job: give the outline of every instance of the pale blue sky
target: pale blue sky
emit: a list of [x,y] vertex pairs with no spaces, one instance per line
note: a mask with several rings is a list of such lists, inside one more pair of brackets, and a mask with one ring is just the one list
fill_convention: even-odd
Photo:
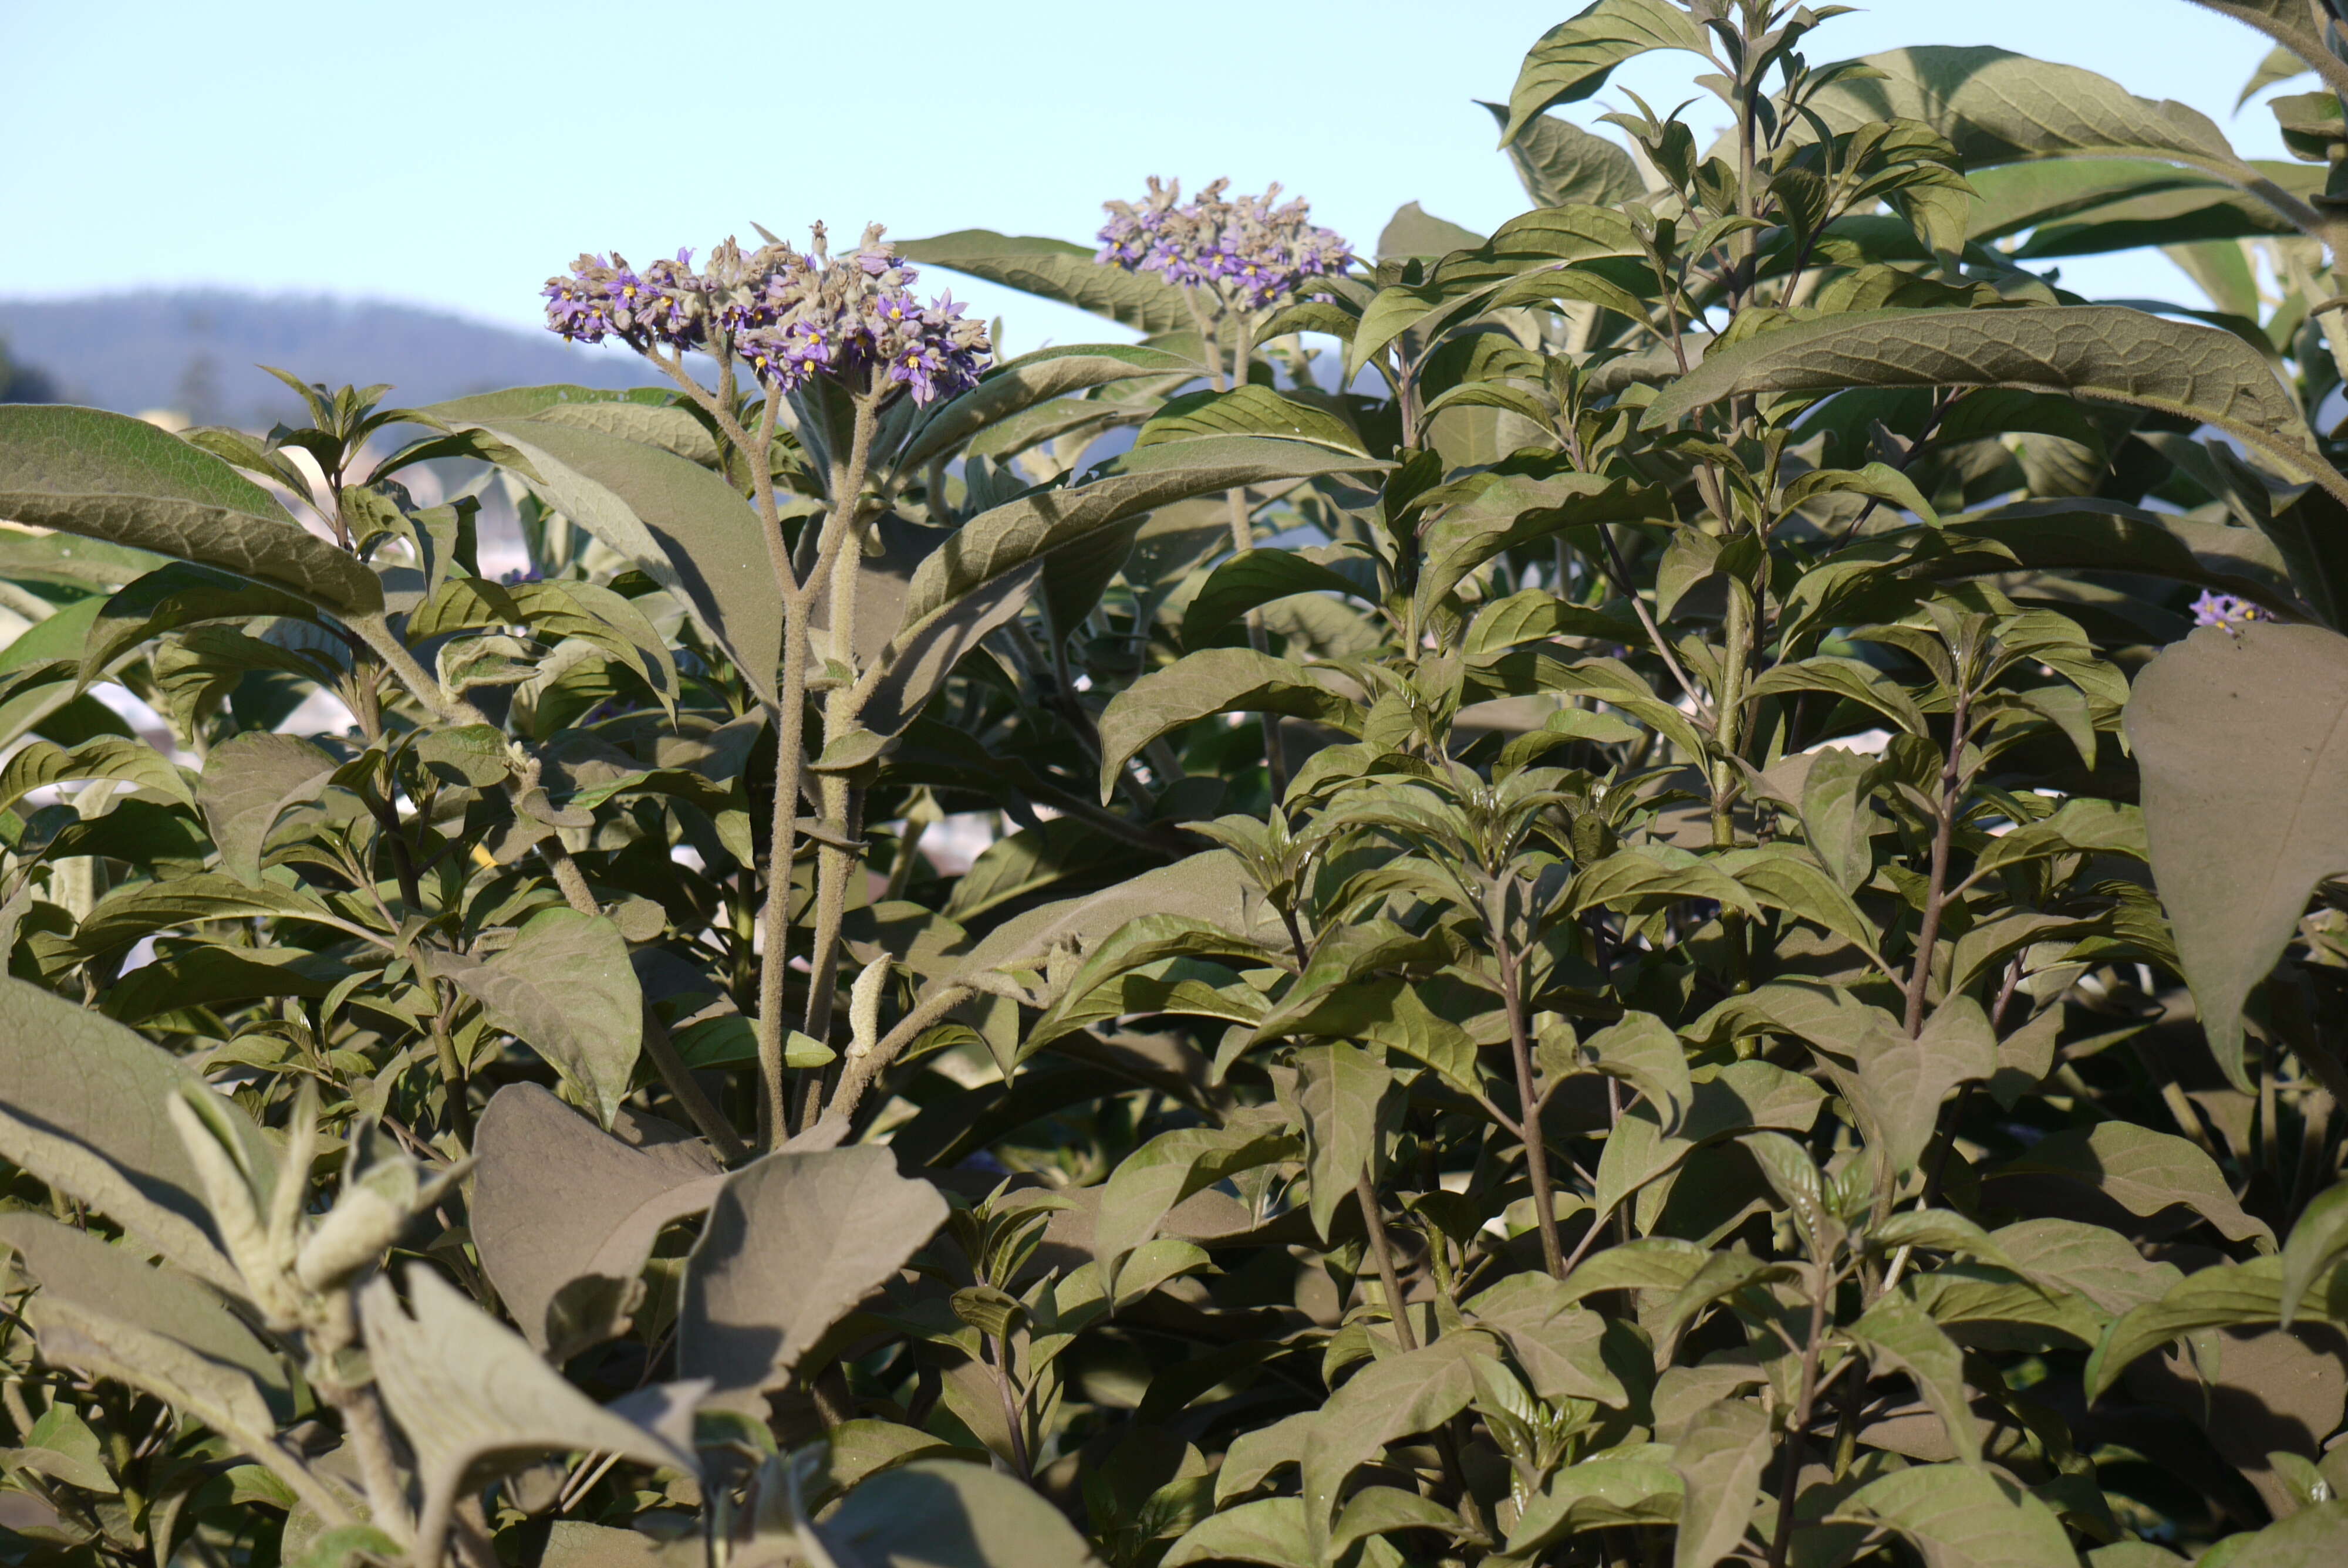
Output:
[[[1137,192],[1150,172],[1258,187],[1276,178],[1365,250],[1402,201],[1483,230],[1525,205],[1475,98],[1504,98],[1525,49],[1578,0],[1203,0],[1144,5],[1130,0],[901,0],[891,5],[483,0],[60,3],[0,0],[0,85],[15,146],[0,171],[0,296],[63,295],[135,286],[206,284],[388,297],[523,326],[538,320],[536,289],[579,250],[617,247],[639,260],[765,225],[792,239],[815,217],[850,236],[870,218],[909,238],[964,227],[1088,238],[1103,198]],[[2230,104],[2265,48],[2247,28],[2177,0],[1881,0],[1819,34],[1813,59],[1914,43],[1994,44],[2098,69],[2147,96],[2178,97],[2211,114],[2251,156],[2281,156],[2270,115]],[[1009,349],[1100,332],[1076,313],[932,273],[1006,323]],[[2188,293],[2182,277],[2157,260],[2072,273],[2106,292]],[[1675,103],[1693,61],[1661,56],[1623,77]],[[1571,111],[1584,125],[1620,99],[1612,91]]]

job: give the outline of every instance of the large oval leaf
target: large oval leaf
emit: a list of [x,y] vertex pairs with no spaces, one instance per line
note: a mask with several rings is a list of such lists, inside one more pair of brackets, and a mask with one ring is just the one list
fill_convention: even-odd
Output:
[[483,958],[446,953],[431,955],[431,969],[480,1002],[491,1022],[524,1041],[548,1061],[605,1126],[610,1125],[628,1091],[642,1040],[642,994],[619,929],[609,918],[560,907],[541,911],[523,924],[511,944]]
[[1151,334],[1191,331],[1195,323],[1179,290],[1154,274],[1133,272],[1094,261],[1094,251],[1068,241],[1047,238],[1007,236],[983,230],[964,230],[930,238],[894,242],[893,249],[909,260],[953,270],[1085,310]]
[[1933,46],[1893,50],[1864,57],[1881,76],[1868,79],[1848,77],[1824,87],[1809,103],[1838,133],[1891,118],[1921,121],[1949,138],[1970,169],[2048,157],[2148,155],[2222,169],[2238,162],[2223,133],[2205,116],[2180,102],[2139,98],[2108,78],[2079,67],[2042,61],[2001,48]]
[[2254,447],[2289,476],[2348,497],[2348,485],[2320,454],[2295,399],[2257,352],[2230,333],[2113,305],[2004,310],[1887,310],[1856,313],[1786,324],[1707,355],[1700,367],[1668,388],[1644,416],[1648,425],[1660,428],[1713,403],[1745,395],[1822,393],[1855,386],[2020,387],[2147,408],[2207,423]]
[[[113,1219],[184,1269],[232,1292],[242,1291],[238,1276],[221,1248],[194,1165],[166,1110],[173,1095],[211,1092],[185,1063],[120,1025],[21,981],[0,979],[0,1157]],[[264,1190],[273,1183],[275,1159],[269,1144],[233,1103],[218,1102],[212,1120],[235,1128],[247,1162]]]
[[2348,639],[2318,627],[2251,624],[2234,629],[2203,629],[2157,657],[2135,682],[2125,722],[2141,769],[2143,803],[2153,871],[2211,1048],[2230,1079],[2246,1089],[2241,1044],[2241,1007],[2289,942],[2316,882],[2348,871]]
[[288,590],[332,610],[364,615],[382,609],[379,579],[353,556],[301,528],[273,497],[225,462],[144,421],[98,410],[60,405],[0,405],[0,518],[207,564]]
[[1360,705],[1313,680],[1305,666],[1250,649],[1203,650],[1141,678],[1113,698],[1098,722],[1102,760],[1102,799],[1107,801],[1127,762],[1151,741],[1175,728],[1218,712],[1246,712],[1282,714],[1347,726],[1359,725]]
[[888,1148],[866,1145],[818,1153],[776,1153],[744,1168],[726,1180],[688,1263],[677,1327],[677,1363],[681,1376],[712,1378],[720,1389],[757,1389],[775,1386],[866,1294],[893,1276],[945,1218],[948,1205],[930,1184],[902,1178]]

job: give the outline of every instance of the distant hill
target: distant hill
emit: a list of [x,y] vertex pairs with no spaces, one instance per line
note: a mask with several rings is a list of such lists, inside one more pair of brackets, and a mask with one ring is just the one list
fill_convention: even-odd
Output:
[[170,408],[197,422],[263,429],[300,410],[292,394],[255,365],[274,364],[311,382],[394,384],[393,402],[418,405],[503,386],[565,383],[607,387],[645,384],[658,377],[628,354],[567,345],[556,338],[415,307],[377,302],[208,290],[129,293],[47,301],[0,301],[0,347],[18,373],[17,397],[35,388],[54,399],[132,413]]

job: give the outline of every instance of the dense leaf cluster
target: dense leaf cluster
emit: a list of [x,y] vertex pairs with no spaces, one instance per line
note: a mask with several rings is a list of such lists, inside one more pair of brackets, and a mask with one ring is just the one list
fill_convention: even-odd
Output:
[[[2348,57],[2313,0],[2222,5],[2277,44],[2255,87],[2312,71],[2327,92],[2276,101],[2297,164],[2247,163],[2195,112],[2000,50],[1921,48],[1818,66],[1820,12],[1758,0],[1601,0],[1539,40],[1495,121],[1535,207],[1485,237],[1406,207],[1375,249],[1288,290],[1186,288],[1074,243],[963,231],[891,252],[1094,311],[1146,340],[1043,350],[910,395],[871,364],[766,354],[706,314],[704,363],[639,333],[674,390],[515,389],[417,409],[298,382],[305,425],[179,433],[70,406],[0,406],[0,1558],[15,1564],[1125,1568],[1720,1563],[2252,1568],[2347,1561],[2348,495],[2337,430],[2348,323],[2338,272]],[[1708,149],[1679,116],[1606,115],[1640,156],[1557,115],[1650,50],[1694,54],[1731,128]],[[2048,261],[2162,246],[2214,308],[2080,299]],[[530,569],[486,575],[477,525],[492,489],[519,515]],[[133,733],[97,688],[135,692],[170,733]],[[614,261],[578,274],[608,306],[644,281]]]

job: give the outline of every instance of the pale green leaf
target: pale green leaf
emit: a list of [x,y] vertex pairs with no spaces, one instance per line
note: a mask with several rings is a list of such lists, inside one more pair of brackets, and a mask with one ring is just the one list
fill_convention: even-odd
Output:
[[679,1376],[710,1378],[723,1389],[760,1389],[782,1382],[810,1348],[870,1291],[893,1276],[947,1216],[946,1204],[931,1184],[898,1175],[895,1157],[883,1146],[860,1145],[823,1153],[774,1153],[736,1173],[724,1184],[688,1263],[677,1330]]
[[2144,818],[2154,874],[2211,1049],[2237,1087],[2250,1086],[2242,1066],[2241,1008],[2291,939],[2316,882],[2348,870],[2348,640],[2317,627],[2252,624],[2230,629],[2207,628],[2167,650],[2137,678],[2127,709],[2127,729],[2142,770]]
[[642,1041],[643,991],[630,966],[625,940],[609,918],[566,908],[543,909],[524,923],[510,944],[482,958],[439,952],[429,958],[433,970],[480,1002],[491,1023],[520,1039],[550,1063],[605,1126],[610,1124],[628,1091]]
[[142,420],[88,408],[18,404],[0,405],[0,517],[212,566],[285,590],[332,610],[366,616],[380,610],[384,600],[377,577],[352,555],[303,529],[269,494],[218,458]]

